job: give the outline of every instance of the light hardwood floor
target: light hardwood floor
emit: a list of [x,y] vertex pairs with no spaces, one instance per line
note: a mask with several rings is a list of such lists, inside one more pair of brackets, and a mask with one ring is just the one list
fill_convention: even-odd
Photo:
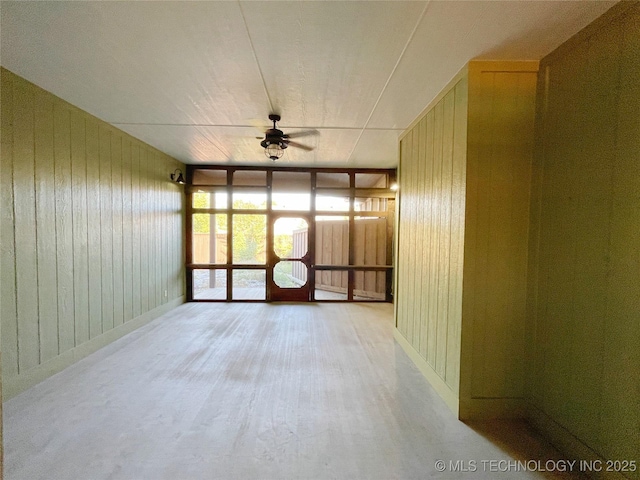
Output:
[[544,458],[555,453],[525,429],[510,437],[517,444],[525,445],[529,452],[518,451],[514,444],[497,440],[495,430],[487,434],[457,421],[392,338],[392,306],[388,304],[191,304],[186,304],[121,339],[5,403],[5,473],[8,480],[23,479],[257,479],[304,478],[315,479],[540,478],[540,473],[486,473],[479,462],[476,473],[436,472],[434,461],[468,461]]

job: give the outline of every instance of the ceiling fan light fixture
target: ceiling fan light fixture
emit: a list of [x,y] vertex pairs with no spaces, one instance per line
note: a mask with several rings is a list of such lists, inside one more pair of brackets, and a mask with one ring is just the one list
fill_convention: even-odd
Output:
[[266,129],[264,138],[260,143],[264,150],[267,157],[273,161],[277,160],[283,156],[284,152],[289,146],[301,149],[305,151],[312,151],[314,148],[295,142],[291,142],[289,138],[295,138],[310,135],[318,135],[318,130],[308,130],[295,132],[291,134],[286,134],[281,130],[277,128],[276,122],[280,120],[280,115],[276,114],[270,114],[269,118],[273,123],[273,128]]
[[284,153],[284,149],[278,144],[274,143],[269,143],[265,148],[265,155],[272,160],[275,161],[282,157]]

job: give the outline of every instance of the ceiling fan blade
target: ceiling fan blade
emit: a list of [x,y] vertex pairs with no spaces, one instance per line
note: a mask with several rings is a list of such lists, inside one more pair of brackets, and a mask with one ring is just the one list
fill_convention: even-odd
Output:
[[284,134],[284,138],[296,138],[313,135],[318,135],[319,131],[314,129],[312,130],[308,130],[297,132],[289,133],[285,135]]
[[297,142],[287,141],[287,145],[293,147],[299,148],[306,151],[310,151],[314,150],[314,148],[309,146],[298,143]]

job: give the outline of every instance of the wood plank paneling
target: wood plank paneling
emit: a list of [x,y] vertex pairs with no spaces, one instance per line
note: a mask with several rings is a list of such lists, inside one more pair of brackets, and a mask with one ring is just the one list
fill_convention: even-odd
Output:
[[[618,76],[620,94],[616,112],[616,156],[613,162],[611,232],[611,273],[606,292],[611,315],[605,325],[604,375],[602,379],[603,406],[600,421],[600,437],[603,443],[605,456],[611,459],[632,457],[640,445],[640,396],[628,394],[638,387],[638,377],[640,373],[640,322],[637,317],[640,310],[640,289],[637,284],[640,271],[640,179],[640,92],[640,85],[637,80],[640,70],[640,6],[636,8],[615,26],[621,34],[619,54],[620,58]],[[640,474],[636,471],[636,478],[640,478]]]
[[14,200],[13,179],[14,175],[13,156],[13,135],[14,77],[5,70],[0,68],[0,80],[2,84],[0,111],[1,130],[0,141],[0,166],[2,173],[0,177],[0,199],[4,208],[0,209],[0,269],[2,273],[0,277],[0,317],[2,321],[2,333],[1,337],[2,347],[2,371],[5,376],[16,376],[18,372],[17,331],[18,333],[16,301],[16,273]]
[[[387,264],[387,252],[388,248],[387,244],[388,240],[388,219],[385,218],[377,221],[377,226],[375,234],[375,239],[376,253],[374,261],[374,265],[389,265],[392,263]],[[386,278],[386,272],[375,272],[376,279],[375,284],[375,292],[385,293],[387,291]]]
[[33,282],[38,294],[40,349],[41,360],[45,361],[59,355],[58,323],[59,315],[58,309],[56,236],[56,203],[51,201],[55,197],[54,120],[54,103],[50,97],[39,92],[35,96],[35,179],[37,242],[37,261],[38,275]]
[[438,322],[436,336],[436,372],[446,381],[445,377],[447,354],[446,350],[448,341],[449,324],[453,322],[459,322],[459,319],[454,319],[449,316],[449,311],[450,244],[451,240],[450,233],[452,223],[451,210],[452,196],[463,195],[462,191],[452,193],[452,181],[454,126],[455,100],[454,95],[455,89],[452,89],[444,98],[442,102],[442,133],[441,184],[439,195],[440,207],[438,256],[439,262],[437,275],[438,281],[437,301],[438,309]]
[[102,331],[106,332],[114,327],[114,305],[113,300],[114,296],[113,263],[113,236],[112,231],[113,227],[112,178],[111,145],[111,127],[104,125],[100,125],[98,135],[99,139],[100,187],[101,259],[102,283]]
[[440,266],[443,260],[440,253],[442,230],[441,218],[443,208],[442,187],[442,173],[443,135],[444,105],[442,100],[434,107],[434,134],[433,165],[432,176],[433,174],[431,201],[433,205],[431,211],[431,222],[433,226],[432,236],[430,245],[426,246],[432,253],[430,277],[430,303],[429,316],[431,320],[428,343],[428,361],[438,375],[442,376],[438,361],[438,340],[442,337],[437,333],[442,332],[442,322],[447,320],[440,317],[438,292],[440,283],[439,274],[441,270]]
[[148,152],[146,149],[140,149],[140,163],[139,172],[141,197],[140,206],[141,210],[140,215],[140,250],[139,252],[141,265],[140,278],[140,288],[141,308],[143,312],[152,309],[149,302],[149,291],[150,287],[149,268],[149,237],[148,232],[149,216],[149,201],[148,160],[147,162]]
[[420,353],[423,358],[427,359],[430,351],[429,346],[432,323],[432,317],[430,316],[431,300],[432,277],[430,273],[433,251],[430,247],[433,224],[433,165],[434,146],[433,139],[434,115],[432,110],[426,114],[424,119],[426,131],[426,149],[424,153],[425,175],[422,180],[424,187],[424,194],[423,217],[424,227],[423,238],[424,244],[422,250],[422,254],[425,259],[425,266],[422,272],[422,282],[424,293],[421,300],[420,309],[423,320],[423,324],[421,328]]
[[[411,252],[417,251],[417,237],[416,224],[417,212],[419,208],[419,187],[416,175],[418,160],[417,139],[418,135],[415,131],[410,134],[411,150],[411,161],[407,172],[409,175],[407,185],[411,200],[408,204],[408,223],[410,226],[408,238],[409,242],[408,247]],[[420,279],[416,279],[415,266],[415,262],[412,258],[408,263],[407,274],[412,281],[408,290],[408,294],[411,299],[408,307],[409,313],[407,324],[408,337],[413,344],[416,337],[416,306],[414,300],[419,293],[419,285]]]
[[399,254],[397,283],[399,302],[409,302],[397,308],[398,330],[423,360],[431,379],[437,378],[438,388],[448,388],[443,397],[460,399],[459,415],[475,415],[493,407],[492,416],[502,407],[500,403],[484,406],[482,399],[505,399],[505,409],[513,408],[507,402],[523,395],[524,349],[528,239],[529,191],[537,62],[471,62],[432,103],[424,115],[401,139],[400,172]]
[[[418,228],[418,219],[421,208],[420,195],[420,180],[418,177],[418,170],[421,162],[419,146],[420,137],[419,130],[415,130],[412,136],[412,154],[414,159],[411,169],[411,186],[413,200],[412,204],[410,221],[412,226],[412,234],[410,243],[412,251],[416,252],[420,250],[420,231]],[[412,325],[410,328],[412,332],[411,341],[415,344],[419,341],[421,317],[419,305],[414,301],[421,298],[423,293],[422,289],[417,262],[415,260],[411,262],[409,273],[411,277],[417,280],[413,286],[411,294],[414,300],[411,305],[412,315]]]
[[[158,305],[173,302],[181,297],[183,290],[183,235],[182,228],[183,194],[181,188],[168,180],[168,174],[181,164],[2,68],[2,199],[3,203],[1,256],[2,268],[2,322],[3,376],[10,388],[7,394],[13,395],[52,372],[86,349],[75,352],[76,347],[100,341],[97,337],[125,321],[145,316]],[[148,284],[153,287],[153,302],[148,301]],[[149,247],[154,249],[147,258]]]
[[[402,139],[399,182],[401,207],[399,216],[398,303],[397,323],[400,331],[420,355],[455,393],[458,389],[459,353],[462,291],[458,284],[462,277],[461,253],[464,228],[464,216],[466,147],[466,82],[460,90],[456,90],[459,78],[450,89]],[[406,325],[404,332],[399,328]],[[453,212],[459,213],[454,219]]]
[[133,313],[133,257],[132,253],[133,247],[133,234],[134,230],[132,196],[133,196],[132,183],[132,162],[131,141],[127,138],[123,138],[122,143],[122,185],[123,193],[122,198],[123,210],[122,227],[123,233],[122,237],[123,267],[123,321],[128,321],[134,318]]
[[[562,316],[552,328],[557,328],[558,336],[549,342],[555,349],[547,355],[549,369],[559,373],[548,391],[553,393],[547,404],[565,420],[565,425],[581,437],[596,435],[600,408],[601,378],[591,376],[591,368],[602,361],[606,307],[600,300],[605,297],[607,263],[603,254],[607,250],[609,233],[607,227],[610,208],[607,198],[611,192],[611,177],[615,145],[615,96],[607,96],[597,81],[589,82],[590,56],[595,53],[604,68],[595,78],[611,80],[611,76],[617,76],[619,55],[610,48],[618,46],[613,42],[596,42],[592,46],[585,44],[577,49],[570,64],[558,71],[561,76],[551,75],[552,84],[562,86],[555,96],[561,96],[562,112],[571,110],[574,118],[570,126],[563,127],[560,120],[557,131],[561,135],[568,133],[585,137],[579,144],[564,142],[564,159],[557,166],[568,174],[565,179],[551,175],[554,201],[561,212],[557,219],[569,225],[559,227],[567,232],[563,248],[569,255],[553,263],[552,277],[562,276],[566,280],[560,289],[565,295],[563,300],[551,293],[549,297],[559,308],[554,312],[562,312]],[[587,104],[581,102],[574,105],[573,88],[594,98]],[[557,228],[551,228],[544,243],[553,248]],[[592,108],[603,111],[594,122],[586,119],[593,112]],[[568,389],[575,402],[564,402],[563,397]],[[589,175],[576,175],[572,172],[578,168]],[[568,79],[573,85],[568,89],[563,85]],[[566,269],[568,258],[574,269]],[[607,179],[594,184],[593,178]],[[549,287],[558,288],[553,280]],[[568,346],[571,351],[567,362]],[[590,320],[582,324],[582,319]]]
[[[452,152],[452,171],[451,234],[449,264],[449,281],[448,310],[450,318],[462,318],[462,305],[457,299],[462,298],[462,288],[464,257],[465,198],[466,172],[467,131],[468,79],[464,77],[454,88],[455,101],[454,108]],[[461,344],[461,322],[452,321],[448,323],[445,375],[446,382],[457,395],[459,393]]]
[[[529,229],[529,248],[527,278],[527,321],[525,325],[526,353],[527,368],[525,372],[526,379],[525,388],[525,398],[533,404],[541,404],[543,388],[541,387],[543,376],[535,373],[543,369],[542,356],[537,354],[539,347],[540,324],[536,320],[536,302],[540,299],[543,292],[542,285],[539,281],[541,270],[535,266],[540,265],[539,259],[541,235],[541,208],[544,155],[540,148],[534,148],[532,169],[530,222]],[[546,113],[548,100],[549,66],[541,67],[538,77],[537,86],[537,100],[538,104],[535,115],[535,137],[534,146],[543,142],[548,133],[544,130],[549,130],[549,117]],[[547,120],[545,125],[541,120],[544,116]]]
[[[398,182],[402,186],[401,199],[401,209],[399,213],[398,243],[400,252],[405,251],[409,246],[412,233],[410,226],[410,214],[413,202],[410,179],[413,160],[412,130],[401,140],[401,155]],[[410,294],[411,286],[409,272],[411,260],[409,256],[399,255],[397,259],[398,271],[397,291],[398,295],[398,316],[397,321],[398,329],[405,338],[411,338],[408,328],[409,323],[414,321],[411,312],[412,303]],[[403,186],[403,182],[406,177],[407,180]]]
[[[387,233],[386,228],[387,222],[386,218],[366,217],[359,217],[354,222],[354,265],[377,266],[386,264]],[[317,265],[349,265],[349,220],[323,220],[316,222],[316,245]],[[361,272],[356,271],[354,275],[354,289],[357,295],[373,296],[383,300],[386,290],[385,272]],[[346,292],[347,285],[345,272],[339,271],[317,271],[316,276],[316,288],[321,289],[326,287],[331,291],[341,291]],[[294,247],[294,256],[302,256],[306,251],[307,244],[306,239],[300,247]],[[306,238],[307,232],[300,232],[299,238]]]
[[86,132],[87,188],[88,232],[87,240],[88,254],[88,278],[89,300],[89,335],[91,340],[103,333],[102,314],[102,275],[101,212],[99,140],[99,129],[98,124],[86,120],[85,126]]
[[470,416],[481,410],[484,401],[490,411],[491,402],[505,409],[503,415],[521,415],[518,404],[524,395],[525,345],[524,335],[526,316],[529,198],[533,149],[535,90],[538,66],[536,62],[471,62],[469,67],[467,188],[463,286],[460,396]]
[[76,346],[89,340],[90,336],[89,318],[89,276],[88,253],[88,235],[87,170],[85,118],[77,112],[71,111],[71,156],[72,208],[73,240],[73,275],[74,297],[75,341]]
[[[427,253],[424,248],[427,245],[425,237],[425,225],[428,218],[425,212],[426,208],[422,204],[418,209],[418,214],[416,224],[416,228],[417,244],[421,246],[418,251],[418,257],[416,260],[416,275],[421,280],[419,289],[420,293],[420,297],[415,299],[416,305],[415,307],[417,328],[414,337],[414,344],[418,352],[424,352],[426,348],[426,323],[423,321],[426,314],[424,299],[428,297],[428,282],[426,285],[422,280],[426,275],[425,260]],[[426,151],[427,147],[426,128],[426,116],[416,126],[416,132],[418,141],[416,181],[418,185],[426,185],[427,181],[426,172]]]
[[[159,259],[158,244],[158,227],[157,223],[153,221],[149,221],[148,226],[149,256],[149,304],[150,308],[155,308],[158,304],[158,294],[159,290],[158,279],[158,263]],[[149,216],[153,218],[157,215],[158,211],[157,178],[149,167]],[[158,156],[156,152],[150,152],[149,160],[153,166],[158,164]]]
[[[579,451],[593,451],[603,459],[636,458],[640,439],[640,397],[629,392],[637,392],[640,367],[640,291],[638,284],[640,269],[640,88],[640,5],[636,2],[622,2],[541,62],[545,75],[538,85],[536,160],[537,173],[533,186],[536,202],[532,211],[528,321],[532,324],[528,334],[533,367],[528,374],[533,386],[528,393],[529,400],[550,424],[561,425],[570,444]],[[630,478],[640,478],[640,472],[627,472]]]
[[[399,229],[402,220],[399,214],[404,207],[401,194],[397,194],[396,206],[397,210],[396,215],[394,257],[395,255],[394,290],[394,319],[395,327],[402,336],[406,338],[406,331],[403,324],[406,320],[406,313],[404,300],[406,295],[404,289],[399,289],[398,286],[405,283],[405,257],[400,254],[400,246],[404,241],[404,232]],[[400,159],[406,158],[406,141],[400,138],[398,150]],[[402,176],[403,163],[401,160],[398,165],[397,176],[397,182]]]
[[58,306],[58,335],[59,351],[63,352],[75,347],[75,329],[73,288],[73,240],[72,217],[71,166],[70,123],[70,113],[67,107],[57,101],[54,108],[54,152],[55,174],[55,205],[57,284]]
[[40,335],[38,321],[39,317],[37,279],[37,256],[36,217],[34,140],[34,100],[35,90],[33,86],[14,83],[13,103],[13,157],[21,160],[13,162],[14,172],[13,181],[15,225],[14,229],[15,239],[17,327],[17,346],[9,346],[17,349],[19,367],[19,371],[27,370],[40,364]]
[[[497,136],[492,130],[491,121],[482,121],[468,128],[468,143],[472,143],[477,147],[470,149],[467,161],[468,165],[467,214],[467,224],[465,236],[465,247],[466,255],[465,270],[473,274],[463,276],[465,280],[464,289],[464,316],[472,323],[468,326],[472,333],[470,347],[472,357],[470,361],[465,362],[465,366],[482,365],[486,343],[485,331],[481,321],[474,322],[474,318],[482,318],[487,314],[486,301],[489,287],[486,283],[486,273],[488,269],[489,215],[487,208],[483,209],[481,201],[491,190],[490,170],[480,160],[490,158],[495,147],[494,143]],[[478,95],[480,90],[473,81],[469,89],[477,89],[476,92],[470,92],[470,115],[480,115],[486,113],[491,119],[493,102],[490,95]],[[471,389],[476,391],[483,387],[482,376],[471,372],[469,376],[472,383]],[[487,84],[491,87],[495,72],[487,72]],[[474,113],[473,107],[478,110]]]
[[524,332],[526,309],[526,272],[528,245],[529,198],[533,144],[533,131],[536,75],[535,66],[503,70],[470,64],[469,145],[467,239],[465,243],[465,258],[469,258],[465,270],[465,303],[469,306],[464,318],[470,334],[468,345],[472,348],[471,369],[471,391],[466,393],[474,398],[519,398],[523,396],[524,362]]
[[434,173],[434,159],[435,153],[434,130],[435,126],[434,117],[435,113],[433,109],[425,115],[426,127],[425,175],[424,182],[425,194],[424,219],[426,231],[424,238],[425,243],[422,251],[426,261],[425,269],[423,273],[423,283],[425,290],[421,304],[423,323],[420,354],[430,365],[434,366],[435,352],[434,344],[435,338],[435,319],[434,310],[435,304],[431,301],[435,278],[432,274],[432,268],[435,264],[436,250],[432,248],[433,242],[435,225],[433,220],[435,208]]
[[111,134],[110,139],[111,190],[112,222],[111,230],[112,244],[112,264],[113,286],[113,326],[115,327],[124,323],[124,295],[123,272],[123,197],[122,174],[122,139],[119,135]]
[[[164,265],[162,278],[163,282],[162,299],[163,304],[167,302],[167,298],[169,293],[170,285],[168,281],[168,276],[170,269],[170,264],[171,260],[170,253],[170,215],[171,201],[170,197],[167,202],[160,202],[163,206],[163,226],[162,230],[163,236],[163,265]],[[169,167],[165,159],[164,164],[166,165],[165,169]]]
[[[132,142],[131,148],[132,192],[132,285],[132,318],[137,317],[142,312],[141,301],[141,226],[138,222],[140,215],[141,209],[140,205],[141,201],[140,182],[140,148],[136,142]],[[179,244],[175,244],[175,248],[179,248]]]
[[[157,221],[154,222],[155,231],[154,235],[155,245],[155,260],[156,266],[155,275],[156,297],[156,302],[155,306],[160,306],[163,302],[163,280],[162,276],[163,266],[162,241],[162,217],[163,203],[161,199],[161,185],[163,182],[156,173],[154,176],[155,181],[154,186],[155,199],[154,197],[154,210]],[[156,158],[157,165],[162,165],[162,156],[158,154]]]
[[[407,225],[412,225],[412,220],[416,202],[414,188],[412,181],[414,179],[413,172],[415,167],[414,158],[415,154],[413,150],[413,131],[410,131],[403,140],[405,143],[405,156],[408,160],[404,167],[405,171],[403,175],[407,180],[404,186],[405,192],[405,200],[403,203],[403,211],[404,217],[403,222]],[[405,338],[413,339],[414,305],[410,299],[413,298],[415,286],[408,281],[412,278],[412,261],[408,258],[404,260],[404,284],[408,286],[404,290],[405,305],[403,307],[406,312],[404,321],[405,331]],[[407,228],[404,233],[405,247],[407,248],[414,243],[414,239],[415,233],[412,228]]]
[[[157,212],[157,208],[156,197],[157,193],[156,188],[156,180],[150,167],[148,170],[148,185],[149,199],[148,203],[149,213],[147,237],[149,258],[148,267],[149,299],[149,307],[154,309],[157,305],[157,273],[158,259],[156,247],[157,241],[156,223],[150,220]],[[153,152],[149,152],[148,157],[149,166],[157,164],[157,155]]]

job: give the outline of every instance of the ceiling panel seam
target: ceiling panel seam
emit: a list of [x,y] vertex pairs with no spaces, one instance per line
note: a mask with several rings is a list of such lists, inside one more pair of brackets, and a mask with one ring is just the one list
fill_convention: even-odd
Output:
[[269,105],[269,111],[274,114],[273,104],[267,88],[266,83],[262,69],[260,65],[251,35],[247,24],[246,19],[242,5],[240,0],[237,1],[241,14],[243,22],[251,48],[252,53],[258,69],[262,83],[264,91],[268,101]]
[[363,134],[367,127],[385,91],[397,69],[408,47],[412,41],[418,28],[426,14],[432,0],[427,0],[423,9],[402,50],[399,55],[397,60],[379,94],[362,129],[355,142],[353,148],[348,157],[347,162],[350,162]]
[[[186,127],[218,127],[241,128],[256,128],[256,125],[248,124],[220,124],[198,123],[173,123],[151,122],[106,122],[116,126],[163,126]],[[363,130],[359,127],[333,126],[294,125],[286,127],[290,129],[304,129],[302,128],[321,130]],[[370,131],[397,131],[402,132],[407,129],[405,127],[399,128],[373,127],[366,129]]]

